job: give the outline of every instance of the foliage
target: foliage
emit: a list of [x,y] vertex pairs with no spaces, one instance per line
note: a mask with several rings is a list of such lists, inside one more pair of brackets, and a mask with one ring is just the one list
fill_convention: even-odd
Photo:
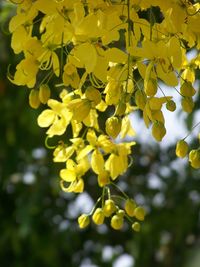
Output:
[[[21,58],[13,77],[9,72],[9,78],[12,83],[30,88],[29,102],[32,108],[37,108],[42,104],[49,106],[38,116],[37,121],[40,127],[48,128],[46,142],[47,147],[54,149],[53,156],[53,162],[65,164],[60,171],[60,184],[63,191],[79,193],[84,192],[86,174],[92,170],[99,186],[103,190],[100,197],[89,214],[82,214],[78,220],[81,228],[88,226],[90,216],[96,225],[102,224],[107,217],[111,217],[111,226],[117,230],[121,229],[125,218],[131,223],[133,230],[140,231],[140,224],[134,220],[143,221],[145,216],[145,210],[116,185],[116,180],[127,171],[131,164],[130,156],[136,141],[127,141],[127,136],[133,138],[135,132],[132,128],[129,115],[140,111],[146,127],[151,129],[153,137],[160,143],[166,134],[165,121],[163,111],[164,105],[169,112],[175,112],[177,101],[163,85],[171,86],[181,97],[182,112],[191,113],[194,108],[193,96],[197,93],[193,85],[196,80],[195,73],[200,64],[199,53],[195,54],[192,59],[188,60],[186,55],[189,50],[199,51],[200,45],[200,34],[198,26],[200,22],[200,4],[189,1],[162,1],[158,0],[148,1],[123,0],[119,1],[87,1],[75,0],[52,1],[50,6],[47,0],[30,1],[26,0],[15,1],[17,5],[17,14],[10,20],[9,29],[12,34],[11,46],[16,54],[20,54]],[[190,150],[189,159],[192,167],[198,169],[200,165],[200,149]],[[185,157],[189,149],[184,137],[177,145],[177,156]],[[55,147],[49,146],[49,142],[56,142]],[[180,90],[176,88],[180,84]]]

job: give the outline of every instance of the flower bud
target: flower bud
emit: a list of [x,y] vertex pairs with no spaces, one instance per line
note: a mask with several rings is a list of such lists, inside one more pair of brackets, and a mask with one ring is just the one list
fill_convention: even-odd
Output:
[[103,224],[105,216],[104,217],[104,213],[102,209],[103,208],[97,208],[94,213],[92,217],[92,219],[95,224],[99,225]]
[[193,87],[191,83],[192,82],[187,81],[183,83],[180,88],[180,91],[182,95],[187,97],[191,97],[195,95],[196,91]]
[[113,138],[116,138],[120,132],[121,130],[121,119],[120,119],[116,117],[111,117],[107,119],[106,122],[106,133]]
[[50,93],[51,93],[49,86],[46,84],[42,84],[39,89],[39,99],[41,103],[46,104],[50,97]]
[[138,220],[143,221],[145,216],[145,211],[143,207],[139,206],[135,209],[134,215]]
[[181,140],[177,142],[176,149],[176,155],[181,158],[183,158],[187,155],[189,148],[188,143],[183,140]]
[[136,207],[136,205],[135,201],[131,199],[127,199],[125,203],[125,210],[127,214],[131,217],[135,216],[134,215],[134,211]]
[[176,110],[176,104],[173,100],[169,100],[166,104],[166,108],[170,111],[172,112]]
[[124,221],[122,216],[116,215],[114,215],[111,220],[111,227],[116,230],[120,230],[123,226],[123,221]]
[[82,214],[82,215],[78,217],[78,223],[80,228],[84,228],[88,226],[90,222],[89,216],[86,214]]
[[32,108],[36,109],[38,108],[40,104],[39,95],[39,91],[37,90],[32,89],[29,95],[29,103]]
[[139,232],[141,227],[140,224],[141,223],[136,222],[132,224],[132,228],[135,232]]
[[116,210],[116,207],[114,201],[110,199],[108,199],[107,201],[106,199],[103,209],[104,214],[106,217],[110,217]]
[[199,169],[200,167],[200,149],[196,149],[198,150],[191,150],[189,154],[189,160],[191,164],[192,167],[196,169]]
[[125,211],[121,209],[120,209],[115,213],[118,215],[122,217],[126,216],[125,215]]

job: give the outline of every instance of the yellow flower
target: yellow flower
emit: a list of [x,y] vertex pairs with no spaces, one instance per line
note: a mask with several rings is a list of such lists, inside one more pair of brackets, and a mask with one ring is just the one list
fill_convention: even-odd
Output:
[[92,101],[94,107],[100,103],[101,101],[101,95],[99,91],[95,88],[92,86],[91,86],[87,88],[85,92],[85,95],[88,100]]
[[64,85],[69,86],[67,85],[71,85],[74,88],[78,88],[80,80],[80,77],[79,77],[76,67],[71,63],[69,62],[65,64],[64,69],[63,75],[62,77]]
[[66,147],[68,146],[62,145],[58,145],[55,149],[53,153],[54,158],[53,161],[56,162],[66,162],[73,154],[75,150],[76,149],[72,146]]
[[55,135],[62,135],[66,130],[66,129],[70,122],[72,117],[72,113],[68,110],[64,104],[58,101],[51,99],[49,100],[48,101],[48,106],[52,109],[47,109],[42,112],[38,117],[38,125],[41,127],[51,127],[47,130],[47,134],[50,136],[48,137],[52,137]]
[[109,172],[112,179],[115,180],[118,176],[122,174],[127,170],[128,166],[128,156],[131,152],[131,151],[130,147],[135,144],[135,142],[131,142],[129,143],[123,143],[116,145],[116,152],[113,152],[106,161],[105,165],[105,169]]
[[77,99],[71,100],[71,102],[67,104],[67,108],[71,111],[73,115],[73,119],[79,122],[83,121],[88,115],[90,111],[91,107],[91,102],[89,100],[85,99],[79,99],[81,98]]
[[38,62],[36,60],[33,56],[30,56],[24,59],[17,65],[15,74],[14,75],[14,79],[10,79],[10,81],[17,85],[25,85],[30,88],[32,88],[35,86],[36,80],[36,76],[38,72],[39,68]]

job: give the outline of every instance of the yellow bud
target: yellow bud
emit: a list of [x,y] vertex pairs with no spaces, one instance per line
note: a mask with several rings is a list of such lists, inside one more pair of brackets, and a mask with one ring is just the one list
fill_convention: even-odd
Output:
[[181,103],[183,110],[188,113],[191,113],[194,107],[194,103],[192,98],[190,97],[184,97],[183,99],[182,97]]
[[39,99],[41,103],[46,104],[50,97],[50,92],[51,94],[49,86],[46,84],[42,84],[39,89]]
[[147,96],[154,96],[157,92],[157,80],[155,79],[150,78],[147,83],[145,87],[145,92]]
[[196,169],[199,169],[200,167],[200,149],[196,149],[198,150],[191,150],[189,154],[189,160],[191,164],[192,167]]
[[139,232],[141,227],[140,224],[141,223],[136,222],[132,224],[132,228],[135,232]]
[[88,226],[90,222],[89,216],[86,214],[82,214],[82,215],[78,217],[78,223],[80,228],[84,228]]
[[191,83],[192,82],[187,82],[189,81],[185,82],[184,82],[181,87],[180,90],[180,91],[182,95],[187,97],[191,97],[195,95],[196,91],[193,87]]
[[120,230],[123,226],[123,221],[124,221],[122,216],[116,215],[114,215],[111,220],[111,227],[116,230]]
[[32,108],[36,109],[38,108],[40,104],[39,95],[39,91],[37,90],[32,89],[29,95],[29,103]]
[[183,158],[187,155],[189,148],[188,143],[183,140],[181,140],[177,142],[176,149],[176,155],[181,158]]
[[139,90],[137,90],[135,94],[135,102],[139,109],[143,110],[146,104],[147,99],[146,95],[143,91]]
[[172,112],[176,110],[176,104],[173,100],[169,100],[166,104],[166,108],[170,111]]
[[134,211],[136,207],[136,205],[135,201],[131,199],[127,199],[125,203],[125,210],[127,214],[131,217],[135,216],[134,215]]
[[139,206],[135,209],[134,215],[138,220],[143,221],[145,216],[145,211],[143,207]]
[[166,130],[164,124],[160,122],[154,122],[152,128],[152,134],[155,139],[159,142],[162,141],[162,140],[166,133]]
[[104,217],[104,213],[102,209],[103,208],[97,208],[94,213],[92,217],[92,219],[95,224],[99,225],[103,224],[105,216]]
[[121,209],[120,209],[115,213],[119,216],[124,217],[125,215],[125,211]]
[[111,117],[107,119],[106,122],[106,133],[113,138],[116,138],[120,132],[121,130],[121,119],[120,119],[116,117]]
[[94,106],[98,105],[101,101],[101,95],[99,91],[95,88],[91,86],[87,88],[85,92],[85,94],[86,98],[94,103]]
[[116,210],[116,207],[114,201],[110,199],[108,199],[107,201],[106,199],[103,209],[104,214],[106,217],[110,217]]

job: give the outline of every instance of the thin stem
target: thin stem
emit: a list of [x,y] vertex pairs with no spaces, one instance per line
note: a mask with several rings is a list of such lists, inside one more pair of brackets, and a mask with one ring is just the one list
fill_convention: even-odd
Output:
[[45,139],[45,146],[49,149],[55,149],[57,147],[55,146],[50,146],[48,143],[49,138],[50,139],[48,135]]
[[123,197],[118,195],[114,195],[110,196],[113,198],[117,198],[124,201],[125,200],[127,200]]
[[91,211],[88,215],[91,216],[94,212],[95,210],[102,198],[102,196],[98,198],[94,206]]
[[200,122],[198,122],[198,123],[194,125],[191,129],[191,131],[181,140],[185,140],[192,132],[199,124],[200,126]]
[[122,194],[122,196],[123,194],[126,199],[129,198],[127,194],[118,187],[115,183],[111,182],[110,184],[114,186],[114,187],[118,189],[118,192],[119,190]]
[[102,193],[102,208],[103,208],[105,201],[105,195],[106,187],[104,185]]

